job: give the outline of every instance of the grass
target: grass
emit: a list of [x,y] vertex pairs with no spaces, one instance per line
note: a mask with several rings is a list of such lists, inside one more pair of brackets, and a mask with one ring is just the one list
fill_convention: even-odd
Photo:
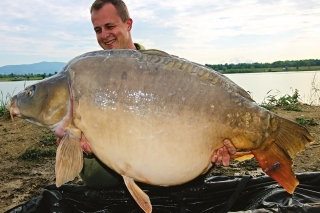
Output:
[[46,157],[54,157],[56,154],[56,148],[51,148],[45,149],[30,147],[20,156],[21,159],[28,160],[40,160]]
[[56,141],[57,137],[49,130],[44,130],[44,133],[40,141],[40,146],[36,147],[29,147],[20,157],[21,159],[30,161],[35,160],[40,160],[47,157],[54,157],[56,154]]
[[4,99],[4,95],[2,91],[0,91],[1,96],[0,103],[0,116],[7,115],[9,115],[10,114],[6,107],[7,107],[7,106],[9,103],[11,99],[12,96],[14,96],[8,93],[5,97]]
[[296,120],[296,122],[303,126],[309,125],[311,126],[315,126],[320,125],[312,118],[313,119],[308,119],[301,117],[297,117]]
[[45,132],[44,136],[43,134],[41,141],[40,139],[40,143],[44,146],[51,146],[56,145],[57,136],[56,136],[50,131],[46,132]]
[[[301,111],[298,104],[299,102],[299,96],[300,96],[297,89],[296,88],[292,95],[289,95],[287,94],[278,98],[277,95],[268,95],[261,104],[260,106],[261,106],[269,110],[276,109],[274,108],[280,107],[285,110],[292,111]],[[270,90],[267,94],[268,94],[272,91]]]
[[[15,90],[11,93],[13,94],[7,93],[4,99],[4,95],[2,91],[0,91],[1,96],[0,103],[0,116],[7,115],[9,116],[10,114],[9,110],[7,109],[7,105],[8,105],[15,92]],[[24,82],[24,89],[26,86],[26,82]]]

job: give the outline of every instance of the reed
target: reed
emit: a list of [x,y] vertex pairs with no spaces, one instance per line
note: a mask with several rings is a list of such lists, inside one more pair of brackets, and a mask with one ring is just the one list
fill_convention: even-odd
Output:
[[3,92],[1,90],[0,92],[1,96],[0,101],[0,116],[7,115],[9,115],[10,114],[8,110],[7,109],[7,104],[8,106],[10,99],[11,101],[11,97],[14,96],[8,93],[4,96]]
[[311,105],[319,106],[320,104],[320,84],[317,80],[317,73],[315,73],[312,80],[310,88],[310,91],[308,99],[308,103]]

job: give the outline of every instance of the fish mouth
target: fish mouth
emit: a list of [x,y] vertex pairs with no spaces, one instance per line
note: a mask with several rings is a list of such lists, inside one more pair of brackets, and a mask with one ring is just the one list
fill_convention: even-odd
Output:
[[43,126],[42,124],[31,119],[27,118],[21,114],[19,109],[18,108],[16,104],[16,99],[15,99],[11,101],[6,107],[10,114],[10,116],[13,124],[14,122],[14,117],[25,118],[26,118],[26,122],[27,121],[38,126]]
[[21,117],[21,114],[19,110],[16,105],[15,101],[11,101],[6,107],[10,114],[11,119],[14,124],[14,116]]

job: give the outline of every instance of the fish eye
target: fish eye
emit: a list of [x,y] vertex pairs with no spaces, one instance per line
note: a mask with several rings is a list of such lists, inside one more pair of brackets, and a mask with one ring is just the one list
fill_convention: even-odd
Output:
[[35,90],[35,86],[31,86],[27,88],[27,94],[30,98],[31,97],[34,95]]

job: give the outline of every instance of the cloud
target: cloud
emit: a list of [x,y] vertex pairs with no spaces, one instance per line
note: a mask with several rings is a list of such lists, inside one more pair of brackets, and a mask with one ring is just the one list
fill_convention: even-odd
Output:
[[[320,13],[320,2],[313,0],[302,1],[294,0],[282,0],[278,1],[268,0],[228,0],[224,1],[212,0],[157,1],[151,0],[125,0],[134,21],[132,33],[134,41],[141,43],[148,48],[157,48],[182,57],[201,63],[227,62],[240,60],[249,61],[263,61],[310,57],[315,58],[320,55],[320,45],[318,41]],[[67,61],[77,55],[100,48],[96,41],[91,22],[89,9],[93,1],[81,0],[72,0],[68,1],[60,0],[22,0],[18,1],[2,0],[0,4],[0,8],[5,8],[0,11],[0,31],[1,49],[0,65],[13,64],[34,56],[30,63],[41,61],[60,60]]]
[[257,1],[245,0],[247,1],[226,1],[222,4],[217,5],[216,1],[211,1],[206,4],[200,4],[194,5],[191,10],[191,5],[188,6],[186,0],[184,7],[180,8],[180,12],[173,15],[170,19],[171,21],[167,23],[177,28],[177,36],[184,38],[191,39],[201,37],[209,40],[213,40],[222,37],[232,37],[240,35],[274,35],[295,29],[297,30],[306,27],[306,25],[312,26],[318,23],[313,16],[308,15],[313,12],[314,8],[307,8],[303,10],[300,9],[300,4],[284,1],[275,2],[263,5]]

